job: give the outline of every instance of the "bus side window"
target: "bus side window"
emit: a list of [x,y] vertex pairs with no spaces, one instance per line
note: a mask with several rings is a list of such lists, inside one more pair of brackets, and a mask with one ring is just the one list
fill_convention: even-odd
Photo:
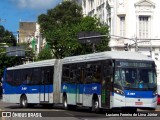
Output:
[[93,78],[93,75],[92,64],[90,64],[88,63],[86,68],[85,71],[86,75],[85,73],[85,79],[84,83],[91,83]]
[[36,84],[40,84],[40,81],[41,77],[39,76],[40,72],[40,68],[34,68],[31,76],[33,76],[31,78],[31,82],[33,85]]
[[84,73],[84,69],[82,67],[80,70],[80,83],[84,83],[84,75],[85,77]]
[[87,63],[87,66],[85,70],[85,81],[86,83],[90,83],[94,82],[95,83],[100,82],[102,77],[101,76],[101,65],[98,63],[94,63],[96,62],[92,63],[94,62],[90,63]]
[[7,71],[6,80],[8,83],[12,83],[13,81],[13,71]]
[[32,69],[27,69],[25,70],[24,71],[23,77],[24,81],[23,79],[23,84],[28,84],[26,85],[31,84],[31,79]]
[[25,81],[22,83],[26,84],[30,84],[31,79],[29,74],[26,74],[25,77]]
[[94,75],[93,78],[93,82],[100,82],[102,78],[101,75],[101,65],[95,65],[94,71],[95,69],[95,71],[93,75]]
[[20,71],[19,70],[15,70],[14,73],[14,80],[13,84],[15,85],[19,85],[20,82],[19,79],[20,74],[19,73]]
[[52,84],[53,84],[53,80],[54,82],[53,78],[54,72],[53,66],[49,68],[50,73],[49,78],[49,83]]
[[69,66],[70,65],[63,65],[62,70],[62,81],[65,82],[69,82],[69,79],[70,75],[69,77],[70,72],[69,69],[70,71]]

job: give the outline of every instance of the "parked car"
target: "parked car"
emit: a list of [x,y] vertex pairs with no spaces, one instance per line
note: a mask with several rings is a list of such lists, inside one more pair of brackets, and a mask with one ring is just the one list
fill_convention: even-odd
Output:
[[157,100],[157,104],[159,104],[160,106],[160,95],[158,95]]

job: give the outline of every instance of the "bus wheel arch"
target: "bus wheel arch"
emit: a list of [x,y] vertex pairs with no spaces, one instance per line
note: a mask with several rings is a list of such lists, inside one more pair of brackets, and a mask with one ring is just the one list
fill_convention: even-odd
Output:
[[27,108],[28,107],[28,103],[27,96],[24,94],[22,94],[20,98],[20,106],[23,108]]
[[95,93],[94,92],[92,99],[92,111],[97,112],[99,112],[99,99],[97,94]]
[[63,107],[64,109],[68,109],[67,96],[67,95],[65,91],[63,94],[62,101],[63,103]]

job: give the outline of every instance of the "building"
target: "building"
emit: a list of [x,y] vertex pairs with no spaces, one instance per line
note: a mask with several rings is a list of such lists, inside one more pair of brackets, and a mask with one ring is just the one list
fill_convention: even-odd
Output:
[[[160,69],[160,36],[158,28],[160,19],[159,13],[160,7],[160,0],[82,0],[82,2],[83,14],[89,16],[95,16],[99,18],[102,23],[107,23],[110,27],[110,36],[111,34],[110,46],[112,51],[121,51],[125,50],[134,51],[140,52],[152,57],[154,59],[158,60],[157,63],[158,61],[157,67],[159,67]],[[160,77],[160,71],[159,73],[158,77]],[[159,82],[160,84],[160,79]]]
[[38,54],[44,46],[45,46],[46,42],[44,38],[42,38],[42,33],[40,33],[40,25],[36,22],[20,22],[19,25],[19,31],[18,42],[20,43],[24,43],[22,42],[28,43],[31,48],[35,51],[36,55],[38,55]]
[[[83,0],[82,2],[83,14],[86,15],[92,16],[96,15],[100,20],[102,22],[107,23],[110,27],[111,40],[110,45],[111,49],[119,51],[124,50],[125,44],[127,48],[128,46],[128,50],[134,51],[136,50],[145,54],[154,56],[158,58],[159,58],[160,50],[160,35],[157,29],[158,22],[160,21],[160,17],[158,12],[160,9],[160,1],[156,0]],[[152,55],[151,53],[150,51],[152,51]],[[136,45],[137,42],[137,47]]]
[[19,22],[19,37],[18,41],[19,43],[26,42],[30,42],[32,37],[34,36],[36,29],[36,22]]

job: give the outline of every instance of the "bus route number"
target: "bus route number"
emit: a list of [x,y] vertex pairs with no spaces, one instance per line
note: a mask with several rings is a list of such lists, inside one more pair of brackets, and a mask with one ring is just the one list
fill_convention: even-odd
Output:
[[27,87],[22,87],[22,90],[27,90]]

